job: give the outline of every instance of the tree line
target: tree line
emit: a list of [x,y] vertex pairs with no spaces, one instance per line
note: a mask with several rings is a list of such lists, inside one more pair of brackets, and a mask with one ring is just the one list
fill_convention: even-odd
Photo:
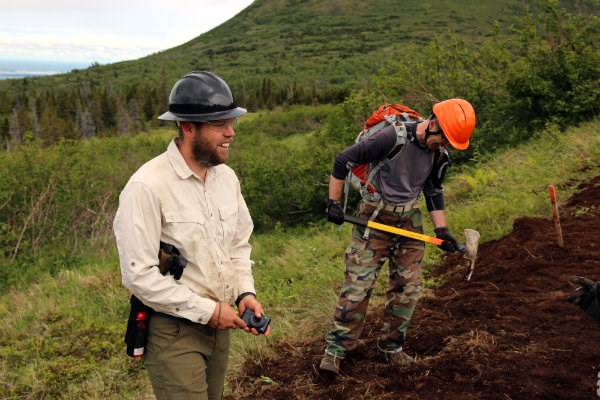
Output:
[[[56,143],[61,139],[87,139],[93,137],[120,136],[138,133],[162,125],[156,118],[168,109],[168,99],[170,90],[174,82],[170,82],[163,69],[159,86],[136,84],[127,85],[123,88],[115,88],[109,83],[105,85],[91,79],[87,81],[82,80],[75,88],[66,87],[55,89],[35,90],[36,80],[45,78],[25,78],[15,86],[14,95],[0,92],[0,115],[5,115],[0,121],[0,135],[4,149],[9,150],[29,140],[35,140],[46,146]],[[309,88],[295,82],[284,87],[274,84],[270,78],[266,77],[254,88],[232,88],[235,94],[237,103],[251,111],[273,109],[278,106],[328,104],[341,102],[348,94],[349,90],[332,87],[319,88],[313,87]]]

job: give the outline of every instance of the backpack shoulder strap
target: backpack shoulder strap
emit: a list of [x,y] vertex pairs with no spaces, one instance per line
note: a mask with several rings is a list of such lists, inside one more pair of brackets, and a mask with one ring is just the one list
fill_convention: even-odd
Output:
[[372,180],[382,167],[392,161],[401,152],[405,145],[408,137],[408,133],[405,125],[392,116],[386,116],[386,121],[393,125],[396,132],[396,142],[391,150],[387,153],[385,157],[377,162],[370,170],[366,182],[365,186],[369,186]]

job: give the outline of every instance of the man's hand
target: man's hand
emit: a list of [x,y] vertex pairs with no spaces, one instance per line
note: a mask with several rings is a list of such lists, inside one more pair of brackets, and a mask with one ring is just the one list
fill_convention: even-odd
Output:
[[342,225],[344,222],[344,213],[339,201],[329,199],[327,203],[327,217],[328,221],[332,222],[338,225]]
[[438,247],[443,250],[447,252],[453,253],[459,251],[465,253],[466,249],[465,245],[459,243],[456,238],[452,235],[447,227],[440,227],[434,229],[437,238],[442,239],[444,242],[440,245]]
[[[239,315],[242,316],[246,309],[253,310],[256,317],[258,318],[262,317],[263,313],[263,308],[261,304],[257,300],[254,296],[249,295],[244,297],[240,302],[238,306],[239,310]],[[261,334],[254,328],[250,328],[240,319],[243,325],[242,327],[245,331],[251,333],[256,336],[258,336]],[[265,331],[264,336],[268,336],[271,329],[270,324]]]
[[581,286],[574,290],[568,295],[567,300],[573,304],[578,306],[587,314],[600,323],[600,282],[594,282],[591,280],[583,277],[575,276],[570,279],[571,282]]
[[229,304],[225,303],[219,302],[216,306],[214,311],[208,323],[209,326],[213,328],[218,330],[233,329],[244,328],[246,325]]

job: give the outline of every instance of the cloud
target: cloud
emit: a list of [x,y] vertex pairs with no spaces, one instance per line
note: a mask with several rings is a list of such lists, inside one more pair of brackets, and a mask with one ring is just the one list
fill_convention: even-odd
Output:
[[62,60],[90,62],[111,62],[134,59],[182,44],[221,24],[251,4],[253,0],[172,0],[168,2],[155,0],[105,0],[101,1],[47,0],[0,0],[0,57],[4,59],[27,59]]

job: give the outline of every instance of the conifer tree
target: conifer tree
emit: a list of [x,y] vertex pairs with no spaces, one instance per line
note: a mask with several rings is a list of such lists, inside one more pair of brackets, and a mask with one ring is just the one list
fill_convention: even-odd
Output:
[[9,125],[9,133],[11,142],[15,144],[22,144],[22,134],[19,122],[18,109],[18,105],[13,108],[13,110]]

